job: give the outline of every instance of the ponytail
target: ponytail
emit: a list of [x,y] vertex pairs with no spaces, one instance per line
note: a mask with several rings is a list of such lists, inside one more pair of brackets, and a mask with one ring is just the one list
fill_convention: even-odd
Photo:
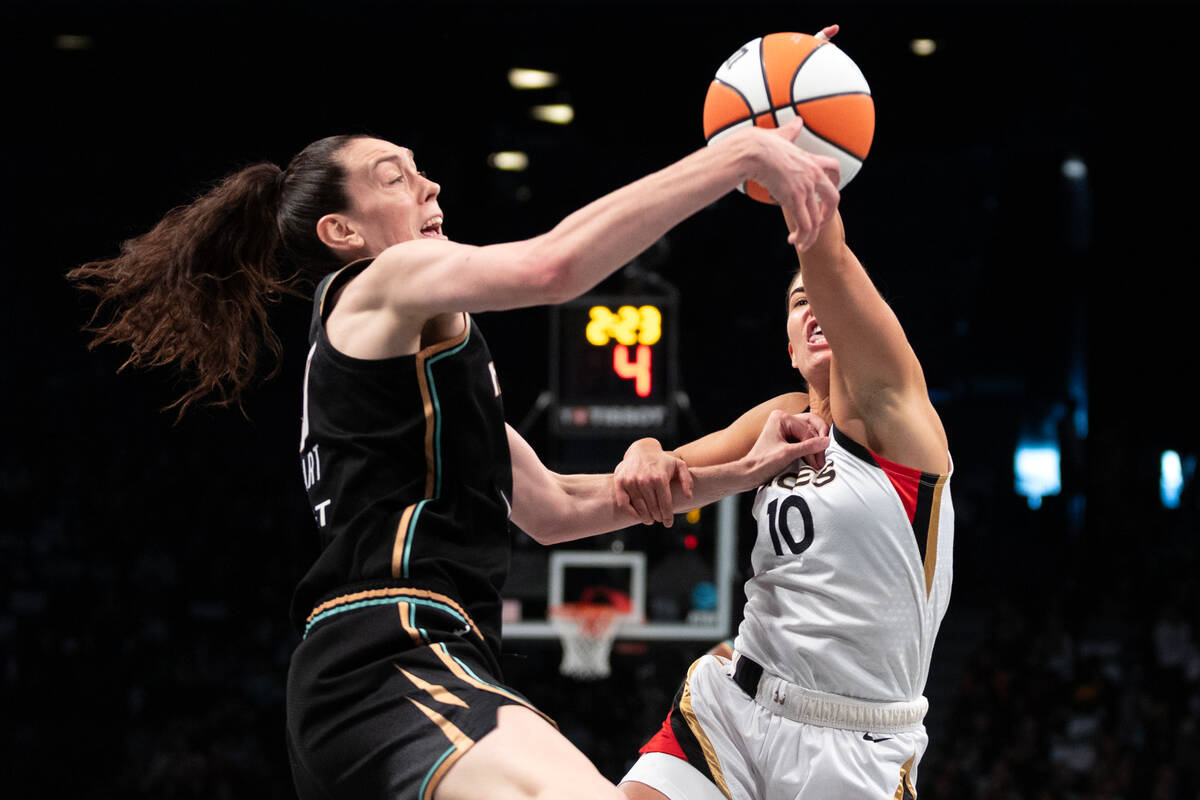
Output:
[[[132,352],[122,367],[155,367],[176,363],[192,385],[171,407],[178,406],[180,415],[198,398],[214,393],[216,405],[237,404],[256,371],[260,342],[265,344],[278,363],[282,347],[268,324],[266,306],[290,289],[287,282],[279,279],[274,256],[279,239],[275,219],[279,200],[280,170],[275,164],[256,164],[230,176],[191,204],[171,210],[151,231],[123,243],[119,257],[87,263],[69,272],[67,278],[98,297],[98,307],[87,329],[94,334],[90,349],[106,342],[130,345]],[[96,326],[96,319],[109,308],[113,313],[106,323]]]
[[[218,406],[241,405],[242,395],[258,372],[260,349],[265,346],[273,362],[268,378],[278,371],[283,346],[269,324],[267,309],[285,294],[298,295],[299,269],[320,274],[341,265],[316,234],[316,221],[325,214],[344,210],[348,204],[344,188],[345,172],[335,155],[353,136],[337,136],[314,142],[293,160],[286,171],[271,163],[255,164],[227,177],[192,204],[174,209],[145,234],[124,242],[118,257],[84,264],[67,273],[68,280],[98,297],[98,305],[86,329],[93,334],[89,350],[107,342],[130,346],[131,353],[121,367],[149,368],[175,364],[184,374],[190,387],[171,406],[181,415],[201,397]],[[290,267],[289,277],[280,277],[280,260]]]

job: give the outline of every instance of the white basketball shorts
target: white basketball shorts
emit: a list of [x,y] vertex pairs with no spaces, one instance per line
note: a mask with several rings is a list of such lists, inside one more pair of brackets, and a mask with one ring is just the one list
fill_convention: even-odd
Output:
[[763,671],[747,659],[737,677],[746,690],[735,681],[735,662],[708,654],[692,664],[661,730],[639,751],[643,754],[622,781],[636,781],[656,789],[672,800],[912,800],[916,795],[917,766],[928,742],[922,721],[928,703],[922,698],[912,703],[871,703],[805,690]]

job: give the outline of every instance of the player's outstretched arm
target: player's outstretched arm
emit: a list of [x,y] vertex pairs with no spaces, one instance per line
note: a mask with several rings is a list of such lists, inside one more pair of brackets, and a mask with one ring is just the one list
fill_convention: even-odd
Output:
[[[508,433],[513,472],[512,522],[540,543],[549,544],[573,540],[630,526],[641,521],[631,509],[618,506],[614,501],[614,479],[612,474],[557,474],[546,468],[523,438],[509,426]],[[804,438],[809,429],[802,420],[781,411],[773,411],[767,418],[753,446],[741,458],[727,463],[689,469],[693,487],[689,498],[676,482],[671,487],[674,512],[679,513],[758,486],[791,463],[827,443]]]
[[[808,395],[801,391],[778,396],[762,403],[747,411],[727,427],[713,432],[668,452],[663,451],[660,443],[652,438],[637,440],[629,446],[621,462],[614,471],[617,504],[631,509],[644,524],[660,523],[670,528],[675,513],[670,500],[670,485],[680,472],[686,472],[687,467],[702,467],[734,461],[747,454],[754,445],[770,413],[776,410],[801,417],[811,429],[805,440],[828,435],[828,425],[818,417],[804,414],[809,404]],[[823,448],[805,457],[807,462],[818,469],[824,464]],[[815,448],[821,442],[813,442]]]
[[721,197],[748,178],[764,184],[797,219],[796,234],[807,247],[838,202],[836,159],[810,154],[791,144],[804,123],[798,119],[778,130],[748,129],[695,152],[669,166],[606,195],[565,218],[548,233],[528,240],[478,247],[434,239],[407,240],[383,251],[361,277],[371,281],[373,293],[406,318],[426,319],[444,312],[497,310],[565,301],[582,293],[637,255],[677,224]]
[[[923,371],[895,313],[880,294],[861,263],[848,246],[841,217],[837,212],[823,228],[812,248],[798,252],[801,270],[797,288],[803,291],[833,353],[830,375],[830,406],[835,424],[885,457],[929,472],[944,472],[948,466],[946,436],[940,420],[931,403]],[[793,222],[784,211],[790,227]]]

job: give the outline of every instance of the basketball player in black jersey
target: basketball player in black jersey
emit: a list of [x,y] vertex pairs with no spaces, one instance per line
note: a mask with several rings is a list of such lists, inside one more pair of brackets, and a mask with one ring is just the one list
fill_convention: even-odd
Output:
[[[246,167],[188,206],[170,212],[152,231],[125,243],[118,258],[82,265],[69,275],[111,312],[93,340],[131,345],[133,366],[177,365],[193,382],[177,403],[181,414],[198,399],[236,405],[255,373],[263,345],[278,359],[280,344],[267,323],[267,303],[292,287],[295,270],[323,277],[316,292],[303,390],[299,456],[323,551],[294,594],[294,620],[304,638],[293,655],[288,684],[288,740],[297,790],[302,798],[620,798],[619,793],[546,719],[504,683],[498,667],[500,593],[509,556],[508,519],[542,543],[554,543],[625,527],[647,512],[618,501],[611,475],[559,475],[546,470],[526,443],[504,422],[499,379],[472,313],[557,302],[579,295],[627,262],[676,224],[749,178],[762,183],[799,221],[789,240],[806,248],[837,206],[837,162],[792,147],[800,122],[775,130],[749,129],[630,184],[571,214],[546,234],[528,240],[482,247],[453,243],[444,235],[438,185],[418,169],[411,150],[367,136],[337,136],[314,142],[282,169],[266,163]],[[679,463],[673,503],[693,507],[753,486],[799,455],[823,450],[825,439],[791,416],[776,414],[748,457],[694,471]]]

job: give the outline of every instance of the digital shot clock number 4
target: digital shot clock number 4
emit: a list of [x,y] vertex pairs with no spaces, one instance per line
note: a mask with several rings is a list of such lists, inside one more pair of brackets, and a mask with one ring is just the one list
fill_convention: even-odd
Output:
[[567,436],[592,436],[671,433],[675,424],[674,399],[676,370],[675,333],[677,298],[666,295],[591,295],[557,306],[553,314],[550,373],[552,391],[556,401],[550,418],[557,434]]

